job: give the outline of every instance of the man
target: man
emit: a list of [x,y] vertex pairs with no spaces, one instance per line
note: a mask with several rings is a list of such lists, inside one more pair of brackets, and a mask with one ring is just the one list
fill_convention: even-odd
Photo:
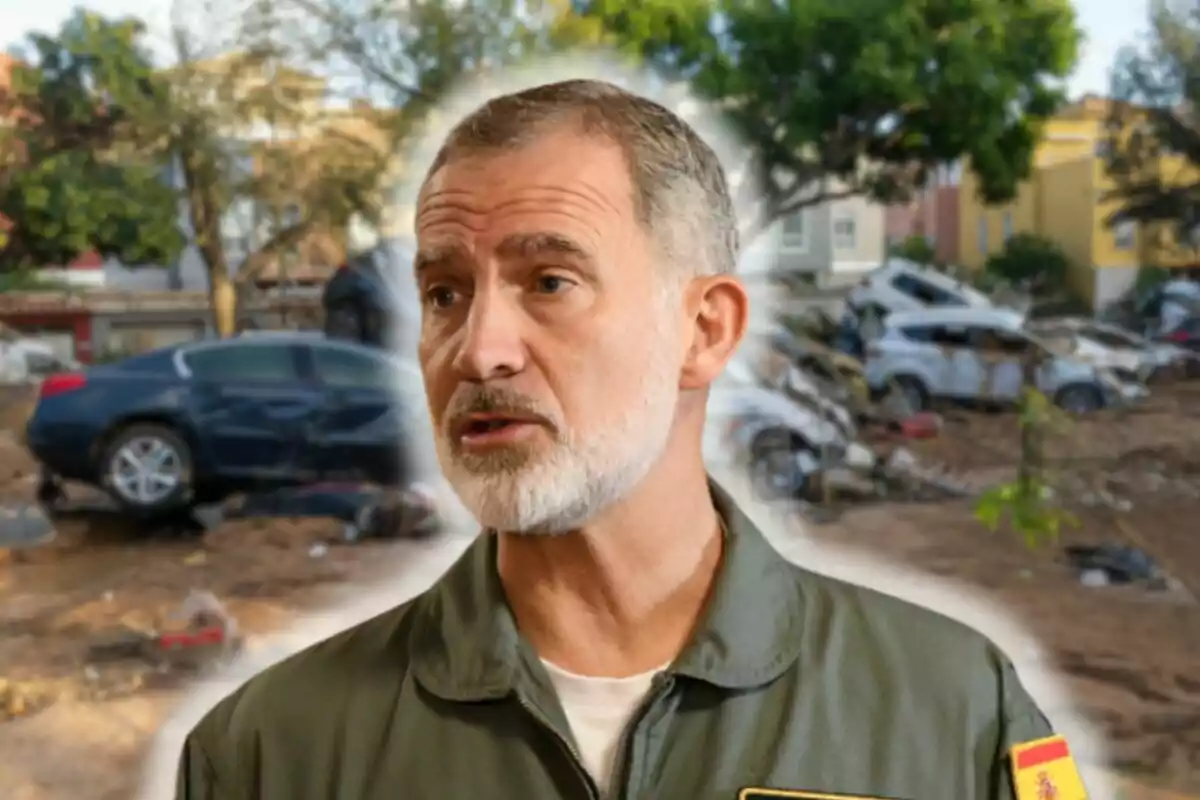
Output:
[[737,349],[747,325],[748,295],[732,274],[738,252],[734,210],[718,159],[696,134],[668,110],[605,83],[573,80],[494,99],[454,128],[419,193],[415,269],[423,302],[420,356],[442,470],[486,530],[436,586],[411,602],[330,639],[264,672],[215,708],[189,737],[179,775],[178,800],[379,800],[399,798],[662,798],[666,800],[832,795],[943,800],[1013,797],[1012,747],[1053,734],[1004,657],[982,636],[928,611],[799,569],[783,560],[707,476],[700,451],[707,390]]

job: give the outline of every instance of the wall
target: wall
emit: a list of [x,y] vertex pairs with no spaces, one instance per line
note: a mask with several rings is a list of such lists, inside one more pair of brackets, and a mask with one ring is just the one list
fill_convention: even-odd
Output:
[[900,243],[911,236],[924,234],[927,214],[926,207],[921,198],[916,198],[907,203],[890,204],[885,209],[885,233],[889,245],[895,245]]
[[938,261],[948,264],[958,264],[960,247],[959,236],[959,186],[955,184],[949,185],[935,184],[921,192],[909,203],[888,205],[884,211],[886,238],[889,245],[898,243],[911,236],[925,236],[933,247]]
[[64,346],[60,348],[60,355],[76,359],[87,364],[93,359],[94,333],[90,314],[85,311],[54,311],[50,312],[27,313],[23,312],[6,313],[0,320],[14,330],[36,339],[39,333],[47,333],[46,340],[54,344],[64,341]]
[[1097,222],[1094,158],[1089,154],[1074,159],[1057,161],[1044,167],[1039,176],[1044,212],[1041,234],[1053,240],[1060,246],[1071,261],[1069,286],[1089,303],[1096,300],[1095,253],[1094,234]]
[[[827,245],[831,258],[831,273],[857,276],[878,266],[884,261],[886,253],[886,216],[884,206],[874,202],[865,197],[860,196],[837,200],[828,204]],[[853,246],[848,248],[838,248],[834,231],[839,219],[853,219],[855,223],[855,240]]]
[[1039,233],[1039,201],[1036,181],[1023,182],[1017,189],[1017,196],[1009,203],[997,206],[984,206],[977,194],[978,185],[973,175],[965,177],[960,190],[959,201],[962,205],[957,239],[959,243],[959,260],[971,269],[983,269],[989,256],[1000,251],[1009,237],[1021,233]]
[[[141,352],[159,347],[202,339],[214,335],[211,314],[206,310],[197,310],[189,312],[165,312],[141,311],[118,314],[96,314],[92,316],[90,326],[91,343],[96,353],[102,355],[109,352],[126,353]],[[262,329],[273,329],[297,327],[298,312],[286,317],[277,311],[259,310],[239,314],[239,324]]]
[[[803,238],[794,237],[785,232],[780,233],[780,244],[776,259],[776,269],[781,271],[824,274],[831,270],[833,258],[829,233],[830,217],[829,204],[818,204],[801,209],[796,215],[803,220]],[[776,222],[777,230],[784,230],[784,222]]]
[[960,241],[959,234],[960,223],[959,216],[959,196],[960,188],[957,184],[949,186],[939,186],[934,189],[933,203],[934,207],[932,232],[936,256],[939,261],[946,264],[958,264],[960,257],[959,245]]

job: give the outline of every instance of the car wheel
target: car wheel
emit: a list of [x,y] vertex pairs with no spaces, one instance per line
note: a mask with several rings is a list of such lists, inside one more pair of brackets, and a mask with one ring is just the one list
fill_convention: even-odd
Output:
[[911,415],[919,413],[928,409],[931,403],[929,393],[922,381],[915,377],[907,375],[901,375],[893,378],[891,384],[899,394],[903,401],[903,408]]
[[1103,394],[1097,387],[1085,384],[1073,384],[1063,388],[1055,395],[1055,404],[1065,411],[1076,414],[1087,414],[1103,408],[1105,404]]
[[178,433],[165,425],[146,423],[131,425],[121,430],[113,437],[105,451],[101,465],[104,487],[124,509],[144,514],[155,514],[181,508],[190,500],[193,464],[189,446]]

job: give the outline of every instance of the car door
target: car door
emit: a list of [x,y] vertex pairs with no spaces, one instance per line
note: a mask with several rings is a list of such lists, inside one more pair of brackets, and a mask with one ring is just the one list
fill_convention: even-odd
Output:
[[331,343],[321,343],[307,346],[315,382],[322,388],[325,399],[320,419],[315,430],[315,461],[324,480],[366,481],[391,485],[402,482],[412,455],[406,448],[409,410],[402,401],[402,373],[388,356],[360,347]]
[[978,399],[984,379],[984,367],[973,347],[973,329],[967,325],[947,324],[932,327],[930,333],[930,343],[940,357],[937,386],[935,394],[962,400]]
[[304,457],[306,444],[325,400],[319,388],[301,379],[296,345],[286,342],[234,340],[217,344],[207,344],[183,350],[182,359],[191,382],[186,404],[202,456],[217,475],[228,479],[282,483],[303,482],[309,478]]
[[[999,327],[981,326],[974,330],[975,349],[986,373],[980,399],[1005,403],[1017,400],[1025,383],[1026,361],[1031,358],[1038,358],[1037,345],[1021,332]],[[1035,368],[1039,379],[1046,366],[1040,363]]]

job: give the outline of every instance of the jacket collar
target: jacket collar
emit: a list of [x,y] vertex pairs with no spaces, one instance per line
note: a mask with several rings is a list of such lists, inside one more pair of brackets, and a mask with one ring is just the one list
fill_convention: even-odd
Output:
[[[721,566],[700,627],[668,671],[728,689],[749,689],[769,683],[785,671],[799,655],[803,622],[800,571],[782,558],[722,489],[710,480],[710,491],[725,524],[726,542]],[[485,532],[432,588],[415,601],[412,648],[414,676],[425,689],[446,700],[466,702],[501,698],[516,689],[530,673],[541,674],[536,655],[519,633],[497,572],[497,538]]]

